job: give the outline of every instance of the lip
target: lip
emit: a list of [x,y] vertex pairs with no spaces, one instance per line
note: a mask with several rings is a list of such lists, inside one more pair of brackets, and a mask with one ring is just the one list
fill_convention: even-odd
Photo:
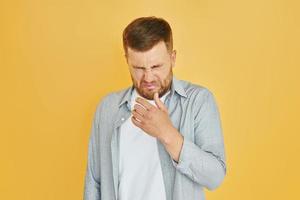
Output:
[[154,89],[156,86],[153,84],[143,84],[143,88],[144,87],[148,89]]

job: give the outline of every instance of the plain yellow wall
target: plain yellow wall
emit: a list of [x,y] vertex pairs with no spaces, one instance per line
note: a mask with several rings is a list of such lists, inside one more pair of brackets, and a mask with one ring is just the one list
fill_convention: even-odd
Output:
[[154,0],[150,1],[52,0],[0,0],[0,7],[0,125],[0,200],[69,200],[82,199],[83,187],[87,156],[87,147],[92,118],[97,104],[106,93],[126,87],[131,83],[123,53],[121,36],[123,28],[135,17],[154,15],[165,18],[173,26],[175,48],[177,52],[177,63],[174,72],[177,78],[189,80],[209,88],[214,93],[221,113],[227,159],[228,173],[221,187],[212,192],[207,191],[207,199],[213,200],[292,199],[300,199],[299,188],[300,184],[299,109],[300,64],[299,60],[300,44],[299,2],[287,0],[258,0],[246,1],[236,0],[162,1]]

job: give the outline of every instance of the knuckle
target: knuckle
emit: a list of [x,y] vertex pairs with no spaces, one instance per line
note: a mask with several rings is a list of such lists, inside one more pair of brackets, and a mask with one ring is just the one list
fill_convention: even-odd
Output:
[[140,123],[141,127],[143,127],[147,124],[146,123],[145,121],[141,121]]
[[147,113],[146,113],[142,116],[146,119],[150,118],[149,117],[149,114]]
[[152,107],[148,107],[150,108],[147,110],[152,111],[154,110],[154,107],[150,106]]

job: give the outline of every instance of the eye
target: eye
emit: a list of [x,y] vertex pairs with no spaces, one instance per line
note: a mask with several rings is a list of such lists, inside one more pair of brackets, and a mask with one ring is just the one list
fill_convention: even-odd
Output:
[[143,69],[143,67],[135,66],[133,66],[134,69],[141,70]]
[[156,65],[152,66],[152,69],[155,69],[161,67],[161,65]]

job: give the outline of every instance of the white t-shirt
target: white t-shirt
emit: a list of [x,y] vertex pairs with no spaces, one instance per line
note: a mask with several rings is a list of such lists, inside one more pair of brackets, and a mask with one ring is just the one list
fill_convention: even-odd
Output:
[[[119,175],[119,195],[118,199],[123,200],[166,200],[165,189],[159,157],[156,138],[149,135],[133,124],[130,117],[120,126],[120,140]],[[131,102],[131,110],[133,110],[133,106],[137,103],[135,100],[137,96],[141,96],[134,89],[133,91]],[[160,98],[163,103],[169,92]],[[146,100],[152,104],[155,105],[154,101]]]

